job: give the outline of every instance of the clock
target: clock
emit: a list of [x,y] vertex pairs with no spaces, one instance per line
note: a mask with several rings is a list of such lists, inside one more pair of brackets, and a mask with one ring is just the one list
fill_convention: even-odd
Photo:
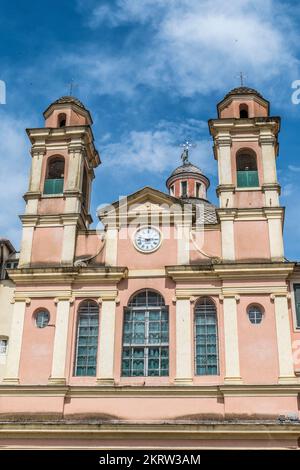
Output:
[[160,230],[154,227],[148,226],[138,228],[136,231],[134,237],[134,244],[137,250],[146,253],[150,253],[158,249],[161,243],[162,239]]

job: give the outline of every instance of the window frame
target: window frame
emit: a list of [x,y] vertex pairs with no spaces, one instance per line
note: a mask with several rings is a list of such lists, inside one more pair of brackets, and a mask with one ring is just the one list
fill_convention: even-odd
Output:
[[[248,306],[246,311],[249,323],[256,326],[259,325],[261,325],[264,319],[265,311],[263,307],[259,304],[256,303],[252,304],[251,304]],[[255,309],[254,308],[258,309],[260,311],[261,315],[261,319],[258,323],[257,321],[252,322],[250,318],[250,313],[251,309]],[[256,317],[255,315],[255,319],[256,321]]]
[[[75,345],[74,349],[73,370],[73,377],[96,377],[97,375],[98,356],[99,350],[100,323],[100,313],[99,304],[93,299],[86,299],[81,301],[77,308],[76,317]],[[86,335],[85,338],[97,337],[96,346],[93,344],[80,345],[80,328],[83,328],[80,324],[80,317],[83,316],[89,316],[87,315],[97,316],[97,335]],[[82,347],[88,348],[89,347],[96,347],[94,355],[85,354],[85,364],[78,364],[79,354],[79,348]],[[97,308],[97,312],[84,312],[79,310],[85,308],[84,304],[88,304],[90,303]],[[90,357],[95,357],[95,365],[87,364]],[[78,367],[85,368],[85,374],[78,374]],[[88,374],[87,371],[89,367],[95,369],[95,372],[92,374]],[[85,328],[91,328],[94,326],[89,323]],[[91,307],[87,307],[88,309]]]
[[[188,197],[188,181],[186,180],[182,181],[180,183],[180,191],[181,197]],[[186,191],[184,195],[183,188],[183,184],[187,185],[186,186]]]
[[[46,308],[42,308],[42,307],[34,311],[34,319],[35,327],[39,329],[43,329],[49,326],[50,321],[51,317],[49,310]],[[48,320],[46,324],[44,324],[44,319],[43,321],[41,325],[42,326],[39,326],[38,321],[38,316],[42,314],[47,314],[48,318]]]
[[[121,377],[125,379],[135,377],[169,377],[170,373],[170,338],[169,309],[160,293],[152,289],[143,289],[133,295],[128,303],[128,306],[124,307],[122,335],[121,362]],[[143,360],[143,374],[133,374],[134,370],[133,363],[139,360],[138,356],[134,357],[134,351],[139,349],[144,352],[140,359]],[[150,322],[159,323],[159,331],[160,337],[158,342],[149,342],[150,330]],[[134,329],[135,323],[144,323],[143,332],[144,338],[143,342],[133,342],[135,330]],[[150,369],[149,364],[151,358],[150,349],[158,349],[159,353],[158,357],[152,359],[158,359],[158,368]],[[157,305],[151,305],[148,301],[148,292],[156,294],[161,303]],[[131,305],[134,300],[138,298],[137,296],[145,292],[146,296],[146,300],[144,305]],[[129,329],[130,341],[125,342],[126,328],[126,323],[133,325]],[[166,331],[167,341],[162,341],[163,330],[162,329],[163,323],[166,323],[167,327]],[[152,312],[160,312],[159,320],[151,320],[150,316]],[[144,312],[144,319],[135,320],[134,315],[139,312]],[[128,361],[129,365],[128,369],[124,369],[123,361]],[[158,371],[158,374],[149,374],[149,370]],[[126,314],[131,314],[130,320],[126,320]],[[163,360],[167,363],[167,367],[162,367]],[[128,349],[128,357],[123,353]],[[163,314],[166,314],[166,320],[163,319]],[[123,372],[128,370],[128,375]],[[161,372],[166,370],[166,374]]]
[[292,284],[292,300],[294,323],[294,328],[297,333],[300,329],[300,307],[299,309],[299,313],[297,313],[296,293],[296,288],[298,287],[300,291],[300,279],[294,282],[290,283]]
[[[193,340],[194,348],[194,375],[197,377],[207,377],[220,376],[220,347],[219,343],[220,339],[219,330],[218,313],[216,304],[212,298],[208,296],[204,296],[197,299],[193,311],[193,332],[194,336]],[[215,331],[216,339],[215,344],[216,350],[215,354],[216,358],[216,368],[217,372],[213,374],[208,374],[207,371],[209,364],[205,365],[206,370],[206,374],[197,373],[197,357],[202,355],[197,353],[197,323],[196,321],[197,309],[203,300],[210,300],[210,305],[214,307],[215,325]],[[207,347],[207,341],[205,342],[206,352],[206,357],[208,356]],[[205,336],[208,336],[207,332]],[[200,342],[198,346],[201,346]],[[199,369],[201,365],[200,363]]]

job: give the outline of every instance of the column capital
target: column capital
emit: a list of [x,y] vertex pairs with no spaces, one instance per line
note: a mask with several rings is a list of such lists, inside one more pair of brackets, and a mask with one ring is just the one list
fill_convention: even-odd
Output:
[[66,301],[70,303],[68,304],[73,304],[75,299],[73,297],[65,296],[58,296],[60,297],[55,297],[54,299],[54,303],[57,304],[62,301]]
[[290,300],[291,298],[291,294],[288,292],[283,292],[277,291],[279,292],[275,292],[271,294],[270,293],[270,298],[272,301],[276,301],[274,300],[279,297],[284,297],[288,299],[286,300]]
[[240,300],[240,295],[236,294],[237,293],[224,292],[223,293],[219,295],[219,300],[223,302],[226,299],[233,299],[237,302],[241,301]]
[[258,138],[259,145],[269,145],[274,146],[276,142],[274,135],[270,134],[260,134],[259,139]]
[[223,135],[215,138],[215,143],[216,147],[231,147],[232,143],[232,139],[230,135]]

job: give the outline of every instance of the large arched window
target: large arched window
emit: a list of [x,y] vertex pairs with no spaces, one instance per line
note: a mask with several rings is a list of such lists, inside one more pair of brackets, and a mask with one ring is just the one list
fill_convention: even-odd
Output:
[[158,293],[154,291],[146,289],[136,294],[130,301],[124,312],[123,339],[122,364],[122,376],[165,376],[169,375],[169,327],[168,308],[165,304],[163,297]]
[[255,153],[250,150],[243,150],[238,153],[236,158],[237,172],[237,187],[258,187],[259,183],[257,167],[257,161]]
[[86,300],[81,303],[78,310],[77,332],[74,371],[74,376],[96,376],[97,355],[99,320],[99,308],[97,302],[90,300]]
[[216,308],[214,302],[209,298],[203,297],[196,303],[195,310],[195,317],[194,321],[195,329],[195,369],[196,375],[217,375],[219,372],[218,349],[218,333]]
[[44,187],[44,194],[59,194],[63,193],[64,181],[64,172],[65,162],[63,157],[54,157],[49,159],[47,169]]

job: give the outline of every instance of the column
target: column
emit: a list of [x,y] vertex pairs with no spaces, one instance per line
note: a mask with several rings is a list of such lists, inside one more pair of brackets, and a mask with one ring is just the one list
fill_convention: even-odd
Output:
[[274,136],[271,131],[267,131],[268,134],[261,132],[259,139],[259,143],[261,147],[262,156],[263,176],[263,180],[264,184],[272,184],[277,183],[276,166],[276,161],[275,144],[276,142]]
[[118,228],[116,227],[107,227],[106,234],[105,260],[105,264],[109,266],[117,266],[117,259],[118,237]]
[[237,301],[239,300],[239,296],[233,295],[227,295],[223,297],[224,334],[225,350],[225,377],[224,381],[227,383],[242,383],[240,375],[239,352],[238,334],[237,315]]
[[54,299],[57,303],[54,343],[53,350],[53,354],[51,375],[49,379],[49,384],[66,384],[66,361],[67,351],[68,333],[69,321],[70,303],[71,299]]
[[272,261],[282,261],[284,257],[283,235],[282,230],[282,223],[283,209],[281,208],[275,209],[277,208],[265,209],[265,214],[267,218],[268,223],[268,227],[270,246],[270,253]]
[[67,219],[63,216],[63,223],[64,227],[62,249],[61,261],[63,265],[73,265],[74,259],[76,239],[76,234],[77,218],[72,217],[72,219]]
[[272,294],[271,298],[274,302],[276,327],[278,352],[279,372],[279,383],[293,382],[297,382],[294,372],[293,354],[292,351],[290,323],[288,308],[288,303],[287,294],[282,293],[280,294]]
[[68,173],[68,177],[66,183],[66,191],[77,191],[81,190],[82,163],[83,161],[83,148],[80,144],[72,143],[69,146],[69,158]]
[[182,265],[188,265],[190,262],[190,235],[191,225],[188,223],[180,223],[176,224],[177,246],[177,264]]
[[114,358],[115,336],[116,308],[116,296],[112,294],[111,296],[105,296],[102,300],[100,314],[100,322],[98,351],[97,374],[97,383],[104,385],[114,385]]
[[8,348],[8,352],[5,375],[2,382],[9,383],[19,383],[19,367],[20,361],[23,331],[24,320],[25,316],[26,304],[30,303],[30,299],[15,299],[14,302],[12,322],[9,338]]
[[43,158],[46,152],[46,148],[44,146],[37,148],[33,146],[31,153],[32,155],[32,162],[30,182],[29,189],[30,192],[40,192],[41,188],[42,170]]
[[192,320],[190,298],[182,298],[176,300],[176,370],[175,383],[179,385],[187,385],[193,382],[193,371],[192,366],[193,362],[192,353]]
[[233,183],[232,178],[231,152],[231,146],[232,142],[231,137],[229,132],[228,134],[220,135],[215,139],[217,151],[218,166],[219,178],[219,185],[230,185]]
[[32,248],[34,232],[36,221],[36,216],[29,217],[31,216],[22,216],[21,218],[23,226],[22,231],[22,237],[20,254],[19,263],[19,267],[25,267],[30,265],[32,252]]
[[234,230],[234,221],[235,213],[226,211],[218,210],[219,215],[221,224],[221,232],[222,254],[222,259],[225,261],[235,261],[235,253]]

